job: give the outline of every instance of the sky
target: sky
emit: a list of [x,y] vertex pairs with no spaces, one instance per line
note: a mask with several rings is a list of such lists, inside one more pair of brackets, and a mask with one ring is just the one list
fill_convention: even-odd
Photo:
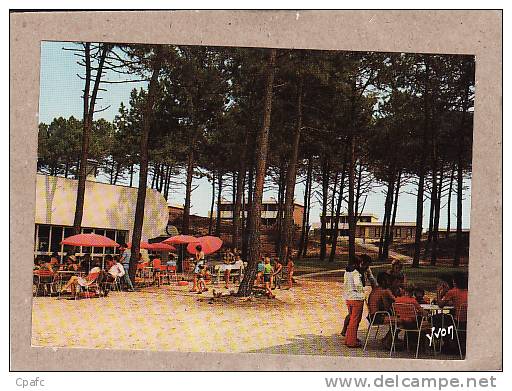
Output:
[[[71,52],[62,49],[73,47],[73,43],[59,42],[42,42],[41,47],[40,93],[39,108],[39,122],[49,123],[56,117],[63,117],[67,118],[73,115],[80,120],[83,115],[83,107],[82,98],[83,82],[76,74],[83,74],[83,68],[77,64],[77,57]],[[139,88],[146,85],[141,82],[122,84],[112,84],[104,85],[107,90],[99,93],[100,99],[97,103],[97,110],[111,106],[95,116],[95,120],[101,118],[112,121],[117,113],[121,102],[128,106],[130,91],[134,88]],[[191,213],[206,216],[210,210],[211,196],[211,184],[205,179],[196,179],[193,184],[197,187],[192,194],[191,203]],[[403,187],[399,199],[397,214],[397,221],[406,222],[416,221],[416,186],[408,185]],[[379,187],[369,194],[364,211],[366,213],[374,213],[381,222],[384,212],[385,195]],[[471,181],[466,179],[465,184],[469,188],[465,191],[463,203],[463,228],[470,228]],[[177,186],[170,196],[169,204],[182,205],[184,201],[184,178],[181,179],[183,186]],[[313,200],[310,221],[314,223],[320,221],[321,206],[318,201]],[[440,223],[440,228],[446,228],[447,220],[446,198],[442,204]],[[455,229],[456,219],[456,198],[454,193],[451,204],[451,228]],[[304,192],[304,184],[297,184],[295,191],[296,200],[302,204]],[[424,204],[424,219],[423,226],[428,227],[429,210],[430,206],[428,199]],[[110,72],[106,76],[106,80],[116,81],[127,77]],[[265,191],[264,198],[278,197],[273,191]],[[230,194],[226,193],[225,197],[230,198]]]

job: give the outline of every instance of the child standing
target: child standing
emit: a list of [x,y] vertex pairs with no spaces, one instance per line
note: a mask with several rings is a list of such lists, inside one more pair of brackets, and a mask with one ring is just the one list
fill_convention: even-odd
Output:
[[271,282],[273,270],[273,268],[270,262],[270,258],[269,257],[265,257],[264,264],[263,279],[265,287],[265,291],[268,297],[271,298],[275,298],[275,294],[274,296],[271,289]]

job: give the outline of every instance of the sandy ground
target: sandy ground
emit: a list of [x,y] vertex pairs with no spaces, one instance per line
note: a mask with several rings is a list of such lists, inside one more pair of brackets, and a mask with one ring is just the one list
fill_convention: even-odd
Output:
[[[111,292],[107,297],[76,300],[52,297],[37,297],[33,299],[32,324],[32,345],[48,347],[78,347],[82,348],[164,350],[187,352],[257,352],[270,353],[389,357],[389,353],[372,340],[367,351],[345,348],[340,332],[343,319],[346,314],[346,307],[341,296],[341,284],[335,279],[322,280],[304,279],[291,290],[275,290],[276,299],[258,298],[248,301],[232,298],[212,300],[212,288],[201,295],[189,293],[189,287],[167,286],[144,288],[137,292]],[[367,326],[367,322],[362,320],[358,337],[364,341]],[[422,357],[447,359],[454,358],[443,355],[434,356],[428,351]],[[395,357],[411,357],[410,353],[398,352]],[[224,294],[229,292],[221,287]]]

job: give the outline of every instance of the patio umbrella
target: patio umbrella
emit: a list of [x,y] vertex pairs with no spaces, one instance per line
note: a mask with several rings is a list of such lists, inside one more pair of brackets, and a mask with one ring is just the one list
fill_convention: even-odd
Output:
[[157,251],[176,251],[176,248],[173,246],[169,244],[161,242],[157,242],[159,243],[148,243],[148,247],[146,247],[147,249]]
[[61,243],[65,245],[77,246],[98,247],[119,247],[119,244],[113,240],[105,236],[99,235],[92,233],[86,234],[80,234],[71,236],[64,239]]
[[191,254],[195,254],[197,245],[201,245],[203,251],[206,256],[213,253],[220,249],[222,246],[223,241],[219,237],[211,236],[203,236],[196,239],[199,241],[189,243],[187,247],[187,251]]
[[[144,241],[140,241],[140,249],[149,249],[150,244],[149,243]],[[131,242],[128,242],[127,245],[127,247],[131,249],[132,245]]]
[[183,244],[194,243],[198,243],[198,238],[188,235],[177,235],[163,241],[162,243],[171,244]]

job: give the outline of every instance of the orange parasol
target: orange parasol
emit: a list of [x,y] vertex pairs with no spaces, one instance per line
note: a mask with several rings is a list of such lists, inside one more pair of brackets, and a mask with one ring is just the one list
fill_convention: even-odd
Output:
[[187,235],[177,235],[163,241],[162,243],[171,244],[183,244],[194,243],[198,243],[199,239],[193,236]]
[[191,254],[195,254],[197,245],[201,245],[203,251],[205,255],[211,254],[215,252],[221,248],[223,241],[219,237],[211,236],[198,237],[196,242],[189,243],[187,247],[187,251]]
[[119,244],[113,240],[105,236],[99,235],[92,233],[86,234],[80,234],[71,236],[64,239],[61,243],[65,245],[77,246],[98,247],[119,247]]

